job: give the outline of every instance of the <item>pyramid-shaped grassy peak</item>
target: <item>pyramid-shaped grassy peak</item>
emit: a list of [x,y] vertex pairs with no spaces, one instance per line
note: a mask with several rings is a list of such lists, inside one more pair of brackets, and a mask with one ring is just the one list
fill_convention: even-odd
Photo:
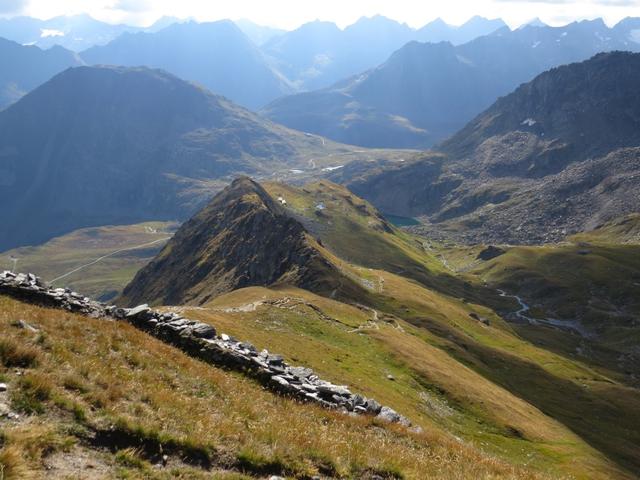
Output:
[[267,286],[280,283],[287,283],[327,294],[348,283],[323,250],[310,235],[302,224],[283,207],[285,199],[275,198],[256,182],[246,177],[240,177],[212,199],[210,203],[180,228],[155,259],[138,273],[124,291],[120,303],[127,304],[151,303],[156,304],[202,304],[222,293],[249,286]]

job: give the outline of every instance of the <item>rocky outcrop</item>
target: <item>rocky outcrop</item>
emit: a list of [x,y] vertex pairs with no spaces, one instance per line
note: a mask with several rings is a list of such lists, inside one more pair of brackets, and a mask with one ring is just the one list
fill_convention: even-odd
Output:
[[0,274],[0,295],[5,295],[27,302],[54,308],[59,308],[91,317],[125,321],[157,338],[182,350],[188,354],[213,365],[239,371],[257,380],[272,391],[303,401],[309,402],[355,415],[370,415],[385,421],[410,426],[410,421],[388,407],[380,405],[377,401],[352,392],[348,387],[333,384],[320,378],[310,368],[288,365],[281,356],[259,349],[247,342],[243,342],[223,333],[219,334],[213,326],[185,318],[175,313],[160,312],[143,305],[127,309],[101,303],[67,289],[50,287],[35,275],[5,271]]

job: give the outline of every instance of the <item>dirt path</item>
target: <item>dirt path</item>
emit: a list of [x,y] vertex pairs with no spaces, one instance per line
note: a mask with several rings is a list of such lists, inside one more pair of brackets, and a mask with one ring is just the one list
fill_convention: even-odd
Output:
[[48,282],[51,284],[69,276],[72,274],[98,263],[105,259],[126,251],[133,250],[146,247],[151,246],[160,242],[166,241],[172,237],[168,236],[151,242],[121,249],[117,250],[106,255],[100,257],[86,264],[80,266]]

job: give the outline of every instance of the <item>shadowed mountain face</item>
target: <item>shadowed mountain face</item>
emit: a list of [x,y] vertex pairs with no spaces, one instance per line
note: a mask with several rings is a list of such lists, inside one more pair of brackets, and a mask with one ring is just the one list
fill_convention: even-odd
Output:
[[61,47],[55,47],[48,50],[43,50],[34,46],[24,46],[14,42],[0,38],[0,63],[2,67],[0,71],[0,109],[16,101],[29,91],[48,80],[54,75],[69,67],[81,65],[82,61],[73,53]]
[[190,214],[220,186],[224,177],[241,173],[267,174],[307,166],[309,153],[321,164],[322,152],[337,152],[335,144],[275,125],[224,99],[162,71],[143,68],[106,67],[80,67],[65,71],[34,91],[0,114],[0,201],[13,207],[1,210],[0,250],[22,245],[37,243],[81,227],[129,223],[147,219],[177,219]]
[[142,65],[164,69],[187,80],[199,83],[217,94],[223,95],[235,102],[246,107],[256,109],[284,94],[291,93],[292,89],[286,80],[268,65],[263,55],[232,21],[220,21],[200,24],[193,22],[172,25],[155,33],[145,33],[125,34],[104,46],[92,48],[81,53],[82,57],[89,64],[106,64],[132,66]]
[[471,241],[496,241],[526,243],[562,239],[566,234],[591,228],[614,217],[640,209],[640,183],[636,180],[640,170],[640,100],[636,86],[640,80],[640,54],[615,52],[596,56],[588,61],[557,68],[543,74],[497,102],[439,148],[444,154],[352,180],[351,188],[386,212],[409,216],[424,215],[434,224],[433,235],[450,230],[449,234]]
[[302,224],[286,213],[285,209],[259,185],[245,176],[236,180],[218,195],[203,209],[181,227],[156,258],[140,271],[124,291],[120,302],[133,305],[146,302],[170,305],[187,304],[202,304],[223,293],[249,286],[266,286],[282,282],[329,293],[340,286],[342,274],[324,258]]
[[322,135],[347,143],[365,146],[427,148],[449,136],[503,95],[547,69],[567,63],[585,60],[598,52],[616,50],[640,50],[640,43],[633,41],[633,21],[610,29],[601,21],[574,23],[561,28],[526,26],[512,32],[505,28],[462,45],[409,43],[395,53],[382,65],[326,89],[284,97],[275,101],[263,109],[263,113],[274,120],[290,127]]

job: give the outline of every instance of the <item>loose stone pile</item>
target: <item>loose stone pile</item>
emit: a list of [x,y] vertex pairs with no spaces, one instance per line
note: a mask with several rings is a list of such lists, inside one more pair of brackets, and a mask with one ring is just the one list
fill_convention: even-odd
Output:
[[144,305],[129,309],[106,305],[82,296],[68,289],[50,287],[35,275],[5,271],[0,274],[0,293],[28,302],[61,309],[97,318],[103,317],[126,321],[171,345],[175,346],[193,356],[215,365],[240,371],[253,377],[272,390],[292,397],[349,413],[371,415],[386,421],[411,426],[410,421],[388,407],[382,406],[376,401],[351,392],[347,387],[336,385],[321,379],[309,368],[288,365],[281,356],[270,353],[266,350],[259,351],[250,343],[239,341],[225,334],[218,334],[213,326],[184,318],[175,313],[155,311]]

